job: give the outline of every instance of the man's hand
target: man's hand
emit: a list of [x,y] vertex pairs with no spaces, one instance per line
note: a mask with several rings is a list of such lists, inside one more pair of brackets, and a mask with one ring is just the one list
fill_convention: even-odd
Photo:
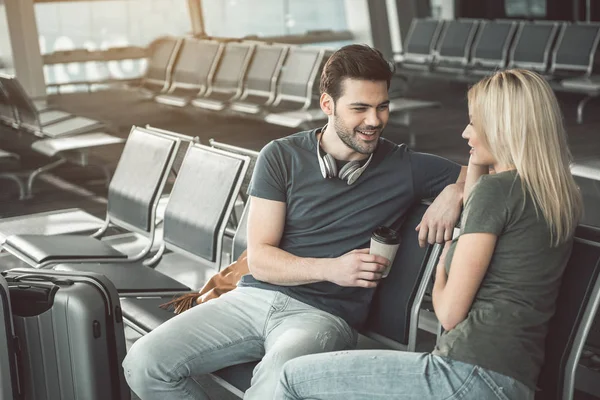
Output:
[[424,247],[426,244],[441,243],[452,239],[453,230],[460,216],[464,185],[463,183],[449,185],[440,193],[432,204],[428,208],[421,221],[415,230],[419,232],[418,238],[420,247]]
[[371,288],[376,287],[381,278],[382,274],[389,262],[386,258],[379,256],[369,254],[369,248],[354,250],[339,257],[333,260],[334,264],[326,273],[326,280],[341,286],[350,287],[358,287]]

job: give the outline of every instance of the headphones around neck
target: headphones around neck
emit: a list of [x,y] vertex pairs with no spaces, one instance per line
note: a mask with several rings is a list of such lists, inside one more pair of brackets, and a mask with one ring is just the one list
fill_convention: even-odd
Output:
[[327,179],[336,177],[347,182],[348,185],[352,185],[360,177],[372,160],[374,153],[371,153],[365,164],[361,166],[361,161],[350,161],[346,164],[338,171],[336,161],[334,157],[327,153],[321,156],[321,149],[320,145],[322,136],[327,126],[326,124],[317,134],[322,133],[318,140],[317,147],[317,156],[320,168],[323,178]]

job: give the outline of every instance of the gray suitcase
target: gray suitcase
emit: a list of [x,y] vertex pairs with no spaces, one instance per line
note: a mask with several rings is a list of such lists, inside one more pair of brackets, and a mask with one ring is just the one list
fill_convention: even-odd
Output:
[[20,360],[19,376],[23,398],[27,400],[130,400],[130,391],[126,383],[121,365],[126,353],[123,322],[118,294],[112,283],[102,275],[93,273],[23,269],[14,269],[2,273],[5,277],[9,288],[15,333],[20,343]]
[[0,330],[0,400],[20,399],[17,369],[17,353],[19,346],[14,331],[10,303],[9,290],[5,279],[0,275],[0,321],[4,322]]

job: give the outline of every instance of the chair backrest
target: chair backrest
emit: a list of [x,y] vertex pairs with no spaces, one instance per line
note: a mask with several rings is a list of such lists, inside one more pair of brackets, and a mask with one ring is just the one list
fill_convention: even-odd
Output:
[[156,208],[181,141],[173,136],[162,135],[144,128],[133,126],[127,140],[108,189],[108,220],[114,224],[147,236],[153,236]]
[[254,46],[248,43],[231,42],[226,44],[212,82],[206,95],[208,96],[212,91],[221,92],[234,93],[241,94],[243,82],[248,66],[253,54]]
[[476,34],[478,26],[478,20],[452,20],[445,23],[444,28],[438,42],[436,55],[437,61],[451,62],[466,66],[469,60],[470,50]]
[[600,24],[596,23],[574,23],[565,25],[558,37],[552,59],[551,72],[554,73],[558,71],[580,71],[591,75],[594,64],[597,47],[600,40]]
[[600,300],[600,243],[576,237],[571,256],[564,273],[556,304],[556,311],[550,322],[546,342],[544,363],[538,381],[538,386],[541,390],[536,393],[536,399],[547,400],[571,399],[574,391],[575,372],[588,332],[596,314]]
[[201,142],[198,136],[191,136],[168,130],[152,126],[148,124],[144,127],[148,130],[156,132],[162,135],[171,136],[178,138],[181,142],[173,163],[171,170],[176,177],[180,168],[188,148],[188,147],[194,143],[201,143]]
[[471,65],[475,67],[479,66],[496,69],[505,67],[508,63],[508,56],[510,44],[516,31],[518,24],[514,21],[501,21],[481,21],[478,33],[474,43],[471,58]]
[[415,226],[419,223],[427,208],[425,204],[418,204],[409,211],[399,231],[402,239],[389,274],[379,285],[372,300],[368,318],[365,327],[367,336],[376,336],[378,340],[385,342],[398,343],[403,346],[415,346],[410,340],[411,323],[413,323],[416,333],[416,321],[412,320],[412,310],[419,289],[423,280],[429,277],[424,277],[432,247],[420,248],[418,242],[418,234],[415,230]]
[[0,80],[0,121],[12,127],[18,127],[19,122],[18,119],[18,115],[15,108],[10,101],[8,94],[2,85],[2,83]]
[[182,38],[166,36],[155,39],[148,47],[149,52],[148,59],[148,63],[145,75],[144,80],[157,84],[162,84],[164,90],[168,87],[170,80],[173,66],[176,59],[183,40]]
[[192,38],[185,38],[183,42],[173,69],[170,91],[180,88],[194,90],[198,90],[199,94],[203,94],[211,80],[214,73],[223,49],[223,45],[217,41]]
[[540,72],[546,72],[550,59],[551,49],[558,31],[562,23],[543,21],[536,21],[534,22],[523,22],[519,27],[511,52],[509,66],[530,69]]
[[164,242],[167,249],[179,252],[213,263],[216,268],[220,267],[223,244],[223,235],[237,197],[248,162],[247,158],[199,144],[195,144],[189,147],[172,190],[165,212],[164,221]]
[[14,107],[17,113],[20,127],[36,132],[41,131],[41,126],[38,113],[33,102],[16,77],[0,73],[0,82],[8,96],[9,101]]
[[434,53],[443,24],[443,21],[435,19],[426,19],[414,18],[411,23],[404,45],[404,58],[412,62],[428,64],[433,60]]
[[247,193],[259,152],[252,150],[240,147],[218,142],[211,138],[209,141],[210,146],[221,150],[249,157],[249,162],[247,170],[243,180],[240,192],[242,199],[246,202],[247,197]]
[[277,83],[283,64],[289,48],[288,46],[276,44],[271,45],[263,44],[258,44],[256,48],[248,69],[245,81],[243,98],[250,94],[262,96],[266,98],[274,99],[276,93]]
[[600,159],[592,159],[571,164],[571,172],[580,189],[583,198],[584,208],[584,213],[580,224],[600,228]]
[[249,200],[246,204],[238,224],[236,232],[233,238],[232,247],[232,261],[236,259],[241,255],[243,251],[247,249],[247,227],[249,208]]
[[282,101],[287,100],[302,103],[306,106],[310,104],[313,86],[316,80],[324,53],[324,49],[292,47],[289,52],[285,61],[278,84],[277,98],[274,103],[275,107]]

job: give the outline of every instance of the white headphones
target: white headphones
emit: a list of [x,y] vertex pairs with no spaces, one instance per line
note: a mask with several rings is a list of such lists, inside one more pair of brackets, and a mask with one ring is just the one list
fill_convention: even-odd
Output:
[[371,153],[365,164],[361,166],[359,161],[350,161],[346,164],[338,171],[336,161],[334,157],[327,153],[321,156],[321,149],[320,144],[322,136],[327,126],[326,124],[317,134],[322,133],[318,140],[317,147],[317,156],[322,176],[327,179],[336,177],[347,182],[348,185],[352,185],[362,174],[370,163],[374,153]]

